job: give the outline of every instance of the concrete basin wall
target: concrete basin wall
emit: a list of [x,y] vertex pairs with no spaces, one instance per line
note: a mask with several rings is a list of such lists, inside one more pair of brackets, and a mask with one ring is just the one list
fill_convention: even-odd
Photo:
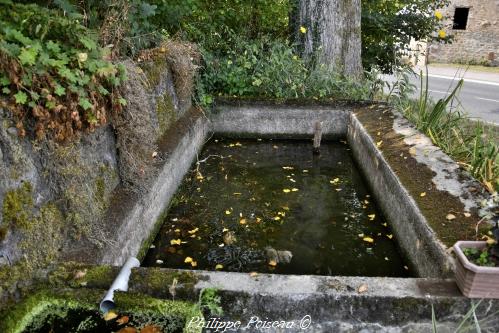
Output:
[[158,223],[162,223],[161,216],[166,211],[173,196],[206,140],[209,133],[209,122],[207,118],[201,115],[187,114],[177,125],[176,132],[166,137],[166,142],[159,142],[159,150],[164,159],[158,170],[158,174],[148,193],[142,197],[127,193],[117,193],[114,204],[115,209],[111,210],[107,218],[112,221],[111,225],[119,226],[113,234],[113,243],[100,253],[97,259],[100,264],[122,265],[130,256],[138,256],[142,246],[147,245],[146,242],[152,238]]
[[453,261],[434,234],[414,200],[404,187],[371,138],[353,112],[349,118],[347,138],[353,153],[354,157],[381,209],[391,226],[397,238],[400,248],[415,270],[420,277],[448,277],[452,275]]
[[322,125],[323,137],[329,139],[342,138],[346,137],[348,120],[352,108],[347,106],[339,108],[325,107],[314,107],[310,108],[281,106],[272,106],[266,105],[248,106],[244,105],[235,107],[230,105],[221,105],[216,107],[214,114],[211,118],[212,124],[212,130],[215,134],[220,135],[234,137],[259,137],[263,138],[267,137],[276,138],[310,138],[314,133],[315,123],[319,121]]

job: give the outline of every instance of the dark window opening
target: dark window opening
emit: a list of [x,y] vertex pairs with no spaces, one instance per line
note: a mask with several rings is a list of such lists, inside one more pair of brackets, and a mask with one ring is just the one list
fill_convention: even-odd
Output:
[[467,25],[468,21],[469,12],[470,8],[456,8],[455,11],[453,23],[453,29],[460,30],[466,30]]

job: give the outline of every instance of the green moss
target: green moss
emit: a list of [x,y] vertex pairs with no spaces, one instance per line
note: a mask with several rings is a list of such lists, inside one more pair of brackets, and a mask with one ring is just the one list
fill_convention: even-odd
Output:
[[176,115],[172,99],[168,93],[164,93],[164,95],[157,98],[156,103],[157,103],[156,110],[157,115],[161,134],[164,134],[176,120]]
[[10,301],[9,295],[16,291],[17,285],[20,281],[21,282],[26,279],[26,270],[23,262],[19,262],[11,266],[0,266],[0,310],[5,307],[9,306]]
[[19,188],[7,192],[3,200],[2,211],[3,222],[8,225],[19,228],[28,229],[32,226],[33,203],[32,194],[32,185],[28,182],[23,182]]
[[187,271],[172,270],[159,268],[151,268],[151,267],[146,270],[142,269],[135,270],[130,277],[130,291],[148,294],[158,298],[167,299],[197,300],[197,290],[196,292],[195,287],[200,277],[195,273]]
[[165,73],[168,69],[168,65],[166,60],[164,57],[163,59],[156,57],[154,60],[142,63],[140,67],[143,71],[148,81],[149,89],[152,90],[160,84],[161,80]]
[[[28,327],[40,327],[50,315],[65,318],[70,310],[86,310],[95,311],[102,296],[102,290],[77,289],[79,290],[44,290],[40,291],[13,307],[7,312],[3,313],[0,331],[7,333],[23,332]],[[139,294],[115,293],[115,300],[118,313],[131,315],[136,323],[144,322],[145,324],[164,323],[167,317],[171,325],[179,325],[184,328],[192,316],[202,316],[197,306],[193,303],[181,301],[166,301]]]
[[110,284],[114,279],[116,277],[117,271],[113,269],[113,267],[106,265],[99,266],[94,266],[88,269],[83,279],[84,282],[93,286],[106,286]]
[[8,231],[8,227],[6,226],[0,226],[0,242],[2,242],[6,238]]
[[62,235],[61,231],[64,221],[63,215],[57,207],[52,203],[48,203],[40,207],[38,213],[36,213],[32,196],[32,187],[28,182],[24,182],[19,188],[9,191],[4,198],[3,205],[3,228],[15,228],[19,230],[22,237],[18,245],[23,254],[23,263],[26,275],[34,268],[42,267],[56,258]]
[[98,177],[95,182],[95,196],[96,200],[102,203],[105,201],[106,185],[105,181],[103,177]]
[[48,285],[52,288],[68,288],[66,287],[78,288],[83,287],[107,289],[113,281],[118,273],[119,268],[105,265],[97,266],[73,262],[66,262],[58,265],[54,270],[50,272],[47,278]]
[[[86,301],[90,296],[82,297],[75,298],[75,295],[71,295],[67,292],[57,292],[44,290],[35,294],[16,306],[3,316],[4,320],[0,325],[0,332],[13,333],[23,332],[29,326],[41,326],[49,315],[54,314],[64,317],[67,312],[73,309],[91,309],[95,307],[95,303]],[[97,302],[100,296],[100,292],[92,291],[86,291],[92,295],[90,298]]]

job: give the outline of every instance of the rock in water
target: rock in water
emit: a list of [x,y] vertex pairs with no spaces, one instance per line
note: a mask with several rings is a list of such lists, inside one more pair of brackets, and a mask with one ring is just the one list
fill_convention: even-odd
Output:
[[284,250],[286,251],[277,251],[279,262],[285,264],[289,264],[291,261],[293,256],[291,251]]
[[266,257],[268,261],[269,262],[273,262],[272,261],[278,264],[288,264],[291,262],[292,258],[293,257],[292,252],[286,250],[280,251],[282,250],[277,250],[271,247],[266,247],[265,250]]

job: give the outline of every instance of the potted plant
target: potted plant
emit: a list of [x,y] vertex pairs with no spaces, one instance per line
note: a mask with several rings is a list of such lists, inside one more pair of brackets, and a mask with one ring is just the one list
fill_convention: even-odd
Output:
[[[495,220],[495,224],[490,231],[492,237],[485,236],[486,241],[459,241],[454,246],[454,250],[457,256],[455,276],[458,287],[465,296],[475,298],[499,298],[499,218],[496,213],[497,205],[492,207],[494,211],[487,216],[490,220]],[[497,195],[491,200],[495,203]]]

